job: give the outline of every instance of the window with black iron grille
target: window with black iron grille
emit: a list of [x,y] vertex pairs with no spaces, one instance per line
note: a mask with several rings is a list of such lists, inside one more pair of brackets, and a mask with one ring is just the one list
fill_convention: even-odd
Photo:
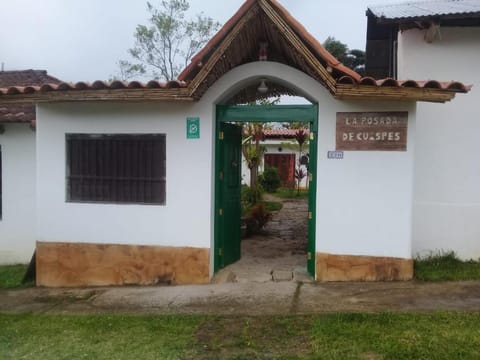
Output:
[[153,204],[164,205],[166,200],[166,135],[162,134],[66,134],[67,166],[67,201],[74,202],[83,202]]

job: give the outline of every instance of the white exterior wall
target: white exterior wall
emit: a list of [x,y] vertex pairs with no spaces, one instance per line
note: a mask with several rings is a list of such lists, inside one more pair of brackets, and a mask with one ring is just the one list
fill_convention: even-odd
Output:
[[[379,256],[406,258],[411,258],[413,181],[413,168],[416,112],[414,103],[348,102],[341,102],[331,98],[324,97],[320,103],[317,184],[317,252],[333,254]],[[386,151],[357,151],[345,152],[343,161],[327,159],[327,152],[335,149],[336,115],[338,111],[350,112],[375,111],[409,111],[407,145],[407,152]]]
[[[122,104],[77,103],[38,105],[38,112],[37,179],[37,240],[49,242],[66,242],[171,246],[210,247],[212,137],[211,108],[205,107],[199,110],[199,104],[172,103],[152,104]],[[66,202],[66,170],[65,133],[166,133],[167,158],[166,205],[125,205]],[[186,116],[201,116],[201,139],[186,139]]]
[[413,253],[423,255],[436,250],[454,250],[462,259],[480,258],[480,168],[479,164],[480,144],[480,120],[478,108],[480,101],[480,72],[478,68],[480,61],[480,28],[453,28],[441,27],[441,38],[428,45],[423,39],[423,32],[419,30],[409,30],[399,34],[399,49],[398,54],[399,78],[430,79],[449,81],[455,80],[474,85],[472,91],[466,95],[460,94],[451,102],[444,105],[419,103],[417,113],[417,137],[415,171]]
[[[385,256],[411,258],[411,236],[413,173],[413,142],[415,123],[415,103],[348,102],[335,100],[319,83],[301,72],[281,64],[267,62],[249,64],[236,68],[217,81],[198,103],[127,104],[99,103],[51,104],[38,106],[37,179],[37,240],[44,241],[186,246],[213,248],[214,181],[212,176],[214,164],[214,130],[215,104],[220,104],[248,82],[257,82],[259,78],[268,78],[301,90],[306,98],[319,104],[319,154],[317,176],[317,252],[335,254]],[[89,204],[67,203],[65,192],[65,133],[165,133],[167,144],[167,206]],[[408,152],[345,152],[345,160],[327,160],[327,151],[335,149],[336,111],[409,111]],[[201,138],[197,140],[186,140],[185,120],[187,116],[199,116],[201,120]]]
[[[266,78],[296,89],[308,100],[319,105],[318,165],[317,172],[317,205],[316,252],[345,255],[363,255],[411,258],[412,201],[413,197],[413,164],[416,106],[413,102],[351,102],[337,100],[320,84],[305,74],[281,64],[268,62],[257,62],[238,67],[224,76],[212,87],[203,100],[211,96],[214,101],[220,102],[249,82],[258,82],[260,78]],[[327,152],[335,149],[336,113],[346,111],[409,111],[408,152],[372,151],[345,152],[345,160],[327,160]]]
[[2,161],[2,218],[0,222],[0,264],[29,263],[35,249],[35,132],[26,124],[5,124],[5,133],[0,134],[0,141]]

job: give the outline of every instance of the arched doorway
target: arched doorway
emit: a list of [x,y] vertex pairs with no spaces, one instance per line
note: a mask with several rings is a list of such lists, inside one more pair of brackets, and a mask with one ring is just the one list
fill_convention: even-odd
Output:
[[318,114],[318,105],[278,105],[270,106],[248,105],[217,105],[216,112],[215,137],[215,214],[214,255],[214,272],[240,259],[240,224],[241,148],[241,128],[237,123],[248,122],[301,122],[309,125],[310,131],[309,151],[311,160],[308,178],[309,185],[308,212],[307,270],[310,275],[315,277],[315,224],[316,202],[316,170],[317,148]]

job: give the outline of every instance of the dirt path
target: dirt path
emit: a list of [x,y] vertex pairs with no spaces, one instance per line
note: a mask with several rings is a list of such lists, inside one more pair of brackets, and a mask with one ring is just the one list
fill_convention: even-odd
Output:
[[308,280],[306,269],[307,228],[308,204],[306,199],[283,200],[267,194],[264,200],[282,202],[283,206],[280,211],[273,213],[272,219],[267,224],[261,234],[242,239],[241,246],[241,260],[220,271],[213,282],[220,283],[230,282],[249,283],[263,283],[271,281],[291,281],[300,279],[304,282]]

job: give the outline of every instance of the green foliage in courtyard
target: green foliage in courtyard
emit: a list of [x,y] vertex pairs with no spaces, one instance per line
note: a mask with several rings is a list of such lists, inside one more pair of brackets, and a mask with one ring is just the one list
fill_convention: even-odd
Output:
[[291,199],[308,198],[309,194],[309,190],[305,189],[296,190],[294,186],[292,187],[282,187],[278,189],[277,190],[274,194],[274,196],[275,196],[282,199]]
[[259,175],[259,182],[262,186],[265,191],[269,193],[274,193],[279,188],[281,184],[281,180],[278,171],[278,169],[273,167],[267,167],[261,175]]
[[257,185],[257,186],[253,188],[246,185],[242,185],[241,190],[241,197],[242,209],[243,209],[242,213],[243,213],[248,210],[251,206],[255,204],[262,199],[262,198],[264,191],[263,187],[261,185]]

